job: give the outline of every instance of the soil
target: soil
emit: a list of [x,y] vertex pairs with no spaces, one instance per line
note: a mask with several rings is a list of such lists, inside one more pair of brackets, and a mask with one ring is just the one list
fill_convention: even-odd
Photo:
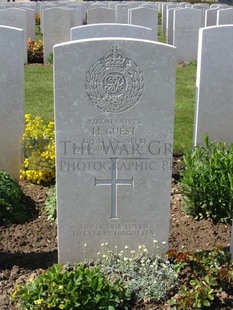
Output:
[[[23,224],[4,226],[0,226],[0,310],[12,310],[16,309],[10,302],[9,298],[15,284],[23,284],[27,280],[34,277],[55,263],[57,263],[57,238],[56,223],[48,221],[44,208],[44,203],[47,196],[48,187],[32,184],[26,181],[19,182],[27,198],[27,202],[32,212],[32,220]],[[173,168],[173,177],[171,195],[170,237],[169,242],[169,248],[178,250],[184,248],[191,251],[202,250],[210,250],[218,246],[229,248],[231,230],[231,226],[221,223],[215,224],[210,220],[204,220],[197,221],[183,212],[182,203],[182,198],[177,180],[180,178],[179,172],[183,162],[175,157]],[[147,303],[136,305],[134,309],[170,309],[165,305],[158,305],[147,302]],[[217,309],[233,309],[233,296],[224,296],[230,299],[231,306],[223,305]]]

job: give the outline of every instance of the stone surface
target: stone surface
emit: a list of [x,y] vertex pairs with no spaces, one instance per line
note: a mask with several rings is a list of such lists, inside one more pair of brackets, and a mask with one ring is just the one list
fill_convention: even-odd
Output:
[[116,22],[115,11],[112,9],[100,7],[101,8],[96,8],[88,9],[87,12],[87,24],[91,24],[108,23],[114,23]]
[[101,243],[108,243],[109,249],[123,249],[127,245],[131,249],[136,249],[143,243],[151,253],[153,246],[153,240],[168,242],[173,131],[176,63],[175,48],[151,41],[116,38],[103,38],[65,43],[54,47],[55,106],[56,136],[58,224],[59,262],[83,260],[84,256],[88,258],[95,258],[101,249]]
[[174,8],[169,8],[167,11],[167,17],[166,34],[166,43],[172,45],[173,45],[173,36],[174,32],[173,28],[174,24],[174,10],[180,9],[180,7],[176,7]]
[[233,24],[233,8],[228,8],[226,9],[220,9],[217,14],[217,25],[222,25]]
[[165,34],[166,32],[167,16],[167,12],[168,6],[170,6],[169,8],[176,7],[177,5],[178,4],[170,3],[163,3],[162,6],[161,10],[162,14],[162,30]]
[[233,93],[233,74],[232,76],[233,68],[233,26],[217,26],[200,29],[198,56],[197,77],[196,106],[194,130],[194,145],[203,143],[203,136],[208,133],[210,140],[223,141],[227,143],[232,143],[233,121],[233,107],[232,103]]
[[128,24],[129,20],[128,18],[128,14],[129,6],[125,4],[117,4],[116,7],[116,19],[117,23],[126,24]]
[[27,15],[26,11],[21,9],[15,8],[9,8],[1,10],[0,11],[0,25],[3,25],[16,28],[23,29],[24,45],[24,56],[23,54],[24,59],[24,63],[27,63]]
[[24,6],[24,10],[26,10],[27,16],[27,38],[33,38],[31,39],[35,40],[35,10],[30,8],[25,8]]
[[205,27],[215,26],[217,23],[217,13],[219,9],[217,8],[213,8],[215,9],[207,9],[205,12]]
[[18,178],[20,169],[23,162],[23,154],[21,145],[21,141],[24,130],[24,64],[23,60],[24,50],[23,44],[24,40],[23,34],[23,30],[4,26],[0,26],[0,90],[0,104],[1,108],[0,119],[0,170],[5,170],[16,178]]
[[148,40],[152,40],[152,30],[149,28],[134,25],[114,24],[96,24],[94,25],[89,25],[71,28],[71,40],[76,40],[89,38],[108,37],[117,37],[134,38]]
[[73,11],[71,9],[65,8],[50,8],[48,9],[44,9],[43,12],[43,26],[44,32],[43,36],[44,50],[44,63],[47,63],[49,55],[49,54],[53,52],[53,46],[56,44],[63,42],[69,41],[70,37],[70,31],[72,19],[72,15]]
[[197,59],[198,42],[198,38],[199,28],[201,27],[202,21],[201,22],[202,15],[201,11],[196,9],[184,8],[185,9],[174,10],[174,32],[173,41],[174,45],[177,49],[177,61],[180,62],[189,61],[193,61]]
[[153,40],[157,40],[158,26],[158,11],[155,9],[146,8],[142,7],[144,8],[138,8],[130,9],[129,12],[129,23],[131,24],[145,27],[153,29],[152,30],[152,38]]

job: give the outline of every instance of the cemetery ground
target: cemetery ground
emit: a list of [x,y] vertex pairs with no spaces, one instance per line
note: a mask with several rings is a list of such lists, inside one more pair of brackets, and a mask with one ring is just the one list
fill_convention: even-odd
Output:
[[[13,291],[15,284],[22,284],[27,280],[35,277],[57,262],[57,238],[56,223],[48,220],[45,210],[45,202],[49,186],[33,184],[27,181],[20,181],[20,185],[26,196],[32,219],[23,224],[14,224],[7,226],[0,226],[0,310],[17,309],[14,305],[10,304],[10,295]],[[177,82],[175,116],[175,138],[172,188],[171,193],[171,207],[169,248],[184,253],[194,252],[198,250],[212,250],[221,247],[229,251],[231,224],[214,223],[209,219],[196,220],[190,216],[186,215],[183,210],[182,199],[178,182],[183,167],[182,154],[186,148],[191,148],[192,140],[194,106],[196,63],[184,63],[177,66]],[[39,115],[47,122],[53,120],[53,91],[52,70],[51,66],[32,65],[25,67],[26,107],[26,113],[30,113],[34,117]],[[164,301],[157,303],[148,299],[132,305],[132,309],[170,309],[166,301],[176,293],[181,285],[191,278],[192,269],[188,266],[181,275],[178,285],[169,292]],[[230,290],[219,291],[210,309],[232,309],[233,305],[232,282],[230,282]],[[182,307],[178,309],[197,309],[194,307],[188,308]]]
[[[30,207],[32,219],[26,223],[16,225],[14,224],[7,227],[0,226],[0,234],[1,238],[0,245],[0,307],[1,310],[17,309],[10,302],[10,295],[16,284],[23,284],[26,280],[31,279],[57,262],[57,252],[56,223],[48,221],[44,206],[48,190],[48,186],[35,185],[27,181],[21,181],[20,184],[27,198],[27,202]],[[171,202],[170,231],[169,248],[177,251],[185,249],[186,251],[207,250],[212,250],[220,246],[229,250],[229,244],[231,229],[230,225],[221,223],[215,224],[210,220],[203,219],[199,221],[194,220],[191,216],[185,215],[182,208],[182,198],[180,192],[179,186],[176,180],[180,177],[180,172],[183,165],[179,157],[174,159],[173,170],[173,181],[171,193]],[[232,309],[233,305],[233,297],[232,290],[228,292],[223,290],[212,309]],[[149,300],[144,301],[132,306],[132,309],[169,309],[168,305],[164,302],[156,303]],[[186,268],[183,275],[184,278],[190,278],[191,269]],[[178,288],[172,289],[171,295],[175,293]]]

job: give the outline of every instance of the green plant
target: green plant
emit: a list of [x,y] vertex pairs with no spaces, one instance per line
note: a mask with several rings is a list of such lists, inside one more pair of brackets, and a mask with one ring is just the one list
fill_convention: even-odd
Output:
[[13,300],[17,302],[20,309],[26,310],[47,309],[59,309],[72,310],[79,309],[83,310],[104,309],[108,310],[121,309],[128,309],[127,304],[131,297],[123,281],[120,280],[110,281],[102,275],[98,268],[89,268],[81,264],[70,266],[54,265],[48,270],[22,287],[17,287],[15,292],[12,293]]
[[29,219],[29,213],[26,207],[24,200],[24,195],[21,189],[18,184],[7,172],[0,170],[0,224],[18,223],[22,223]]
[[182,191],[184,196],[185,209],[187,213],[197,218],[211,218],[216,221],[231,222],[233,215],[233,144],[228,147],[223,143],[210,142],[207,136],[204,137],[204,146],[197,146],[190,152],[186,152],[184,157],[185,169],[183,173],[183,178],[181,178]]
[[37,13],[35,15],[35,23],[36,25],[40,25],[40,15],[41,14]]
[[51,122],[47,125],[44,124],[43,120],[39,117],[32,119],[30,114],[25,114],[25,131],[22,139],[24,144],[25,152],[24,169],[20,170],[21,175],[20,176],[21,179],[26,179],[34,183],[40,184],[42,182],[49,183],[53,181],[55,177],[55,147],[54,126],[54,122]]
[[141,300],[148,298],[158,301],[164,299],[169,290],[176,285],[177,275],[172,266],[166,259],[158,256],[156,251],[155,255],[149,256],[147,249],[143,246],[139,246],[138,250],[129,251],[128,247],[126,245],[124,251],[117,252],[109,251],[107,250],[108,244],[102,244],[103,250],[103,254],[99,253],[100,258],[93,262],[106,276],[115,279],[124,279],[127,283],[128,288],[134,295],[137,300]]
[[233,281],[233,261],[232,261],[229,253],[225,253],[222,248],[219,247],[212,251],[202,251],[193,253],[185,251],[176,252],[172,250],[168,251],[168,256],[171,263],[175,264],[175,268],[179,273],[179,278],[180,284],[178,293],[173,297],[171,298],[170,303],[173,309],[177,310],[188,309],[202,309],[205,307],[211,307],[222,291],[228,291],[232,289]]
[[162,23],[162,13],[160,12],[158,12],[158,25],[161,25]]
[[51,186],[47,194],[47,198],[45,202],[45,209],[47,213],[48,217],[48,220],[55,221],[56,219],[57,214],[56,209],[56,188],[53,184],[53,186]]
[[53,53],[50,53],[48,57],[48,61],[47,59],[49,65],[52,65],[53,63]]
[[28,38],[27,43],[28,61],[28,63],[43,63],[43,41],[41,40],[34,40],[30,38]]

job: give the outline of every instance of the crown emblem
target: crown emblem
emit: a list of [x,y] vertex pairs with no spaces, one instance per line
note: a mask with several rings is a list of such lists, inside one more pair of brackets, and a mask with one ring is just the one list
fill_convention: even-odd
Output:
[[126,55],[115,46],[113,46],[112,50],[108,51],[104,56],[106,66],[109,67],[120,67],[124,66],[124,63],[126,59]]
[[85,86],[87,94],[93,104],[99,109],[104,112],[117,113],[124,112],[130,109],[137,104],[141,97],[144,90],[144,77],[143,72],[139,66],[123,52],[114,45],[110,50],[105,53],[103,57],[94,62],[90,67],[87,73],[85,81]]

